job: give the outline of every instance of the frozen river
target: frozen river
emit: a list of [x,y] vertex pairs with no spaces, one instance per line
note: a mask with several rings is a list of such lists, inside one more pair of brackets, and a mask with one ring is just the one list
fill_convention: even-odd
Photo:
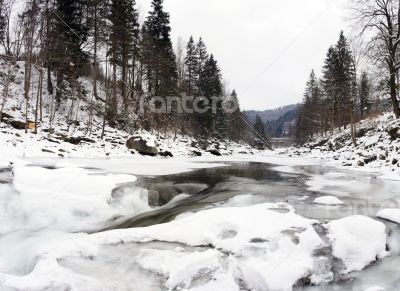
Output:
[[[16,165],[11,176],[11,168],[0,170],[0,206],[2,210],[0,234],[0,290],[286,290],[292,288],[296,290],[400,290],[400,227],[396,224],[376,218],[377,211],[386,208],[399,208],[400,194],[400,182],[384,180],[373,174],[339,170],[322,164],[309,164],[305,165],[281,162],[280,165],[253,161],[233,161],[215,164],[190,162],[175,170],[159,172],[166,162],[157,168],[153,161],[146,167],[147,159],[136,166],[145,170],[131,171],[125,166],[118,167],[118,161],[86,162],[36,161],[29,165]],[[360,220],[360,229],[367,228],[360,234],[347,224],[334,233],[334,228],[328,224],[344,218],[361,216],[387,228],[383,250],[376,244],[357,255],[352,254],[369,242],[367,237],[369,220]],[[342,203],[337,205],[315,204],[314,200],[324,196],[335,197]],[[344,228],[346,232],[345,240],[350,250],[337,249]],[[353,261],[346,261],[347,257],[339,257],[339,252],[350,256]],[[371,235],[371,244],[376,243]]]

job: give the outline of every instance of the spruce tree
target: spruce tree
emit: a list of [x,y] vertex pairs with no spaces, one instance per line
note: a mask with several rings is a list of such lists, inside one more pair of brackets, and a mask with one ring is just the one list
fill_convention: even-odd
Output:
[[330,47],[327,54],[324,65],[323,70],[323,80],[322,82],[324,91],[326,95],[328,106],[328,115],[331,132],[332,132],[336,124],[335,121],[335,117],[337,112],[337,106],[336,106],[338,98],[337,89],[337,82],[336,78],[337,66],[337,53],[334,47]]
[[[137,51],[139,23],[138,22],[138,15],[135,6],[135,1],[129,0],[112,0],[111,5],[110,17],[111,27],[111,31],[110,38],[111,48],[109,52],[111,56],[111,62],[115,67],[119,67],[121,70],[121,75],[120,90],[123,102],[124,113],[127,115],[130,103],[129,98],[131,94],[130,90],[132,90],[128,84],[128,70],[131,65],[131,59],[136,57]],[[117,74],[115,69],[113,74]]]
[[257,113],[255,122],[253,128],[256,133],[256,137],[257,143],[254,145],[260,148],[267,148],[272,149],[271,144],[268,137],[266,133],[264,124],[260,116]]
[[195,91],[195,87],[198,83],[198,76],[197,72],[198,68],[198,56],[195,44],[192,36],[191,36],[186,49],[186,59],[185,57],[186,73],[185,79],[186,87],[186,92],[188,96],[192,96],[196,90]]
[[362,120],[370,111],[372,106],[372,103],[370,99],[370,95],[371,87],[368,75],[364,70],[361,75],[359,94],[360,112],[360,116]]
[[[237,141],[244,140],[245,136],[246,124],[243,119],[244,118],[240,110],[238,96],[236,90],[234,89],[231,93],[227,102],[227,103],[229,110],[229,114],[227,117],[227,124],[228,130],[227,128],[229,138],[232,140]],[[237,108],[233,112],[232,108]]]
[[69,81],[70,84],[74,84],[76,80],[82,73],[82,65],[88,60],[88,56],[86,52],[84,52],[83,48],[88,36],[88,29],[86,16],[84,12],[87,8],[85,0],[56,0],[55,7],[55,13],[57,17],[54,18],[56,23],[56,41],[57,43],[56,48],[57,56],[55,59],[55,66],[57,70],[57,86],[56,99],[59,104],[65,91],[66,87],[65,81]]
[[204,85],[202,85],[203,80],[202,79],[202,74],[207,62],[209,58],[209,54],[208,54],[206,46],[202,38],[201,37],[196,45],[197,58],[198,57],[196,73],[197,79],[197,86],[199,90],[199,95],[205,94],[202,91],[202,87],[203,89]]
[[[216,127],[217,114],[220,114],[221,119],[223,113],[221,109],[222,103],[221,99],[215,103],[216,98],[221,98],[222,94],[222,89],[221,74],[216,60],[215,60],[213,55],[210,55],[203,68],[200,77],[201,81],[199,89],[202,93],[203,102],[198,103],[202,109],[206,104],[211,108],[204,113],[198,113],[197,116],[198,122],[200,126],[200,134],[205,137],[213,134]],[[214,105],[214,108],[211,106]]]
[[356,92],[356,74],[355,70],[354,61],[352,54],[349,48],[347,40],[342,31],[340,34],[338,42],[336,46],[337,56],[336,71],[335,78],[337,95],[338,125],[341,126],[350,123],[352,112],[352,106]]
[[307,81],[303,101],[300,117],[298,123],[298,140],[305,140],[306,137],[311,136],[318,131],[323,128],[324,120],[325,116],[321,111],[322,96],[318,80],[315,74],[314,70],[312,70]]
[[148,91],[152,94],[163,97],[177,93],[177,77],[176,58],[172,46],[172,42],[170,36],[170,15],[163,10],[163,0],[153,0],[151,4],[152,8],[143,26],[143,35],[144,41],[141,43],[145,46],[142,48],[143,54],[143,59],[146,71],[148,87]]

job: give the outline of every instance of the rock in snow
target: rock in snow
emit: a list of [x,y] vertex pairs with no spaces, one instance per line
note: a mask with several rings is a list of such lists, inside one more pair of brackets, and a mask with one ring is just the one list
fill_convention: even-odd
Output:
[[140,137],[131,137],[131,138],[127,140],[126,145],[128,149],[133,149],[143,155],[156,156],[158,153],[158,149],[155,147],[151,145],[145,140]]
[[336,197],[332,196],[322,196],[324,197],[320,197],[316,199],[315,199],[313,203],[315,204],[328,205],[342,205],[344,204],[341,200]]
[[383,209],[377,213],[377,217],[380,218],[394,222],[400,224],[400,209]]
[[345,218],[331,222],[326,225],[328,230],[328,237],[332,244],[333,252],[334,257],[339,258],[344,263],[345,268],[341,273],[346,274],[355,271],[359,271],[378,259],[387,256],[386,247],[387,238],[386,231],[386,226],[381,222],[377,221],[365,216],[350,216]]

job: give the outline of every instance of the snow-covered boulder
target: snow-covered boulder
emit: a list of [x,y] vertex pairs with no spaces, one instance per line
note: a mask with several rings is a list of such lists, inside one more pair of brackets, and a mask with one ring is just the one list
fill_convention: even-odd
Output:
[[313,203],[315,204],[328,205],[342,205],[344,204],[341,200],[336,197],[332,196],[325,196],[317,198],[316,198]]
[[400,224],[400,209],[384,209],[380,211],[379,211],[376,216],[379,218],[380,218],[394,222]]
[[360,271],[379,258],[382,258],[387,255],[386,248],[387,239],[386,226],[381,222],[377,221],[365,216],[350,216],[339,220],[332,221],[326,225],[328,232],[328,237],[332,245],[333,252],[333,256],[341,260],[346,268],[341,273],[346,274],[355,271]]
[[145,140],[140,137],[131,137],[131,138],[127,140],[126,145],[128,149],[133,149],[143,155],[154,156],[156,156],[159,152],[157,148],[152,143]]

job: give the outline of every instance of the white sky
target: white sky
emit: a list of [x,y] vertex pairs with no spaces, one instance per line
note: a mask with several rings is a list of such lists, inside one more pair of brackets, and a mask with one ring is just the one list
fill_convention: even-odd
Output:
[[[345,19],[347,13],[345,4],[347,0],[164,0],[165,10],[171,14],[172,37],[175,43],[179,36],[186,42],[192,34],[196,38],[202,36],[210,52],[214,54],[231,89],[235,88],[238,94],[242,108],[260,110],[278,107],[284,105],[300,102],[303,94],[305,83],[312,68],[314,68],[319,76],[328,47],[337,41],[341,29],[348,31]],[[137,0],[142,19],[149,9],[151,0]]]

